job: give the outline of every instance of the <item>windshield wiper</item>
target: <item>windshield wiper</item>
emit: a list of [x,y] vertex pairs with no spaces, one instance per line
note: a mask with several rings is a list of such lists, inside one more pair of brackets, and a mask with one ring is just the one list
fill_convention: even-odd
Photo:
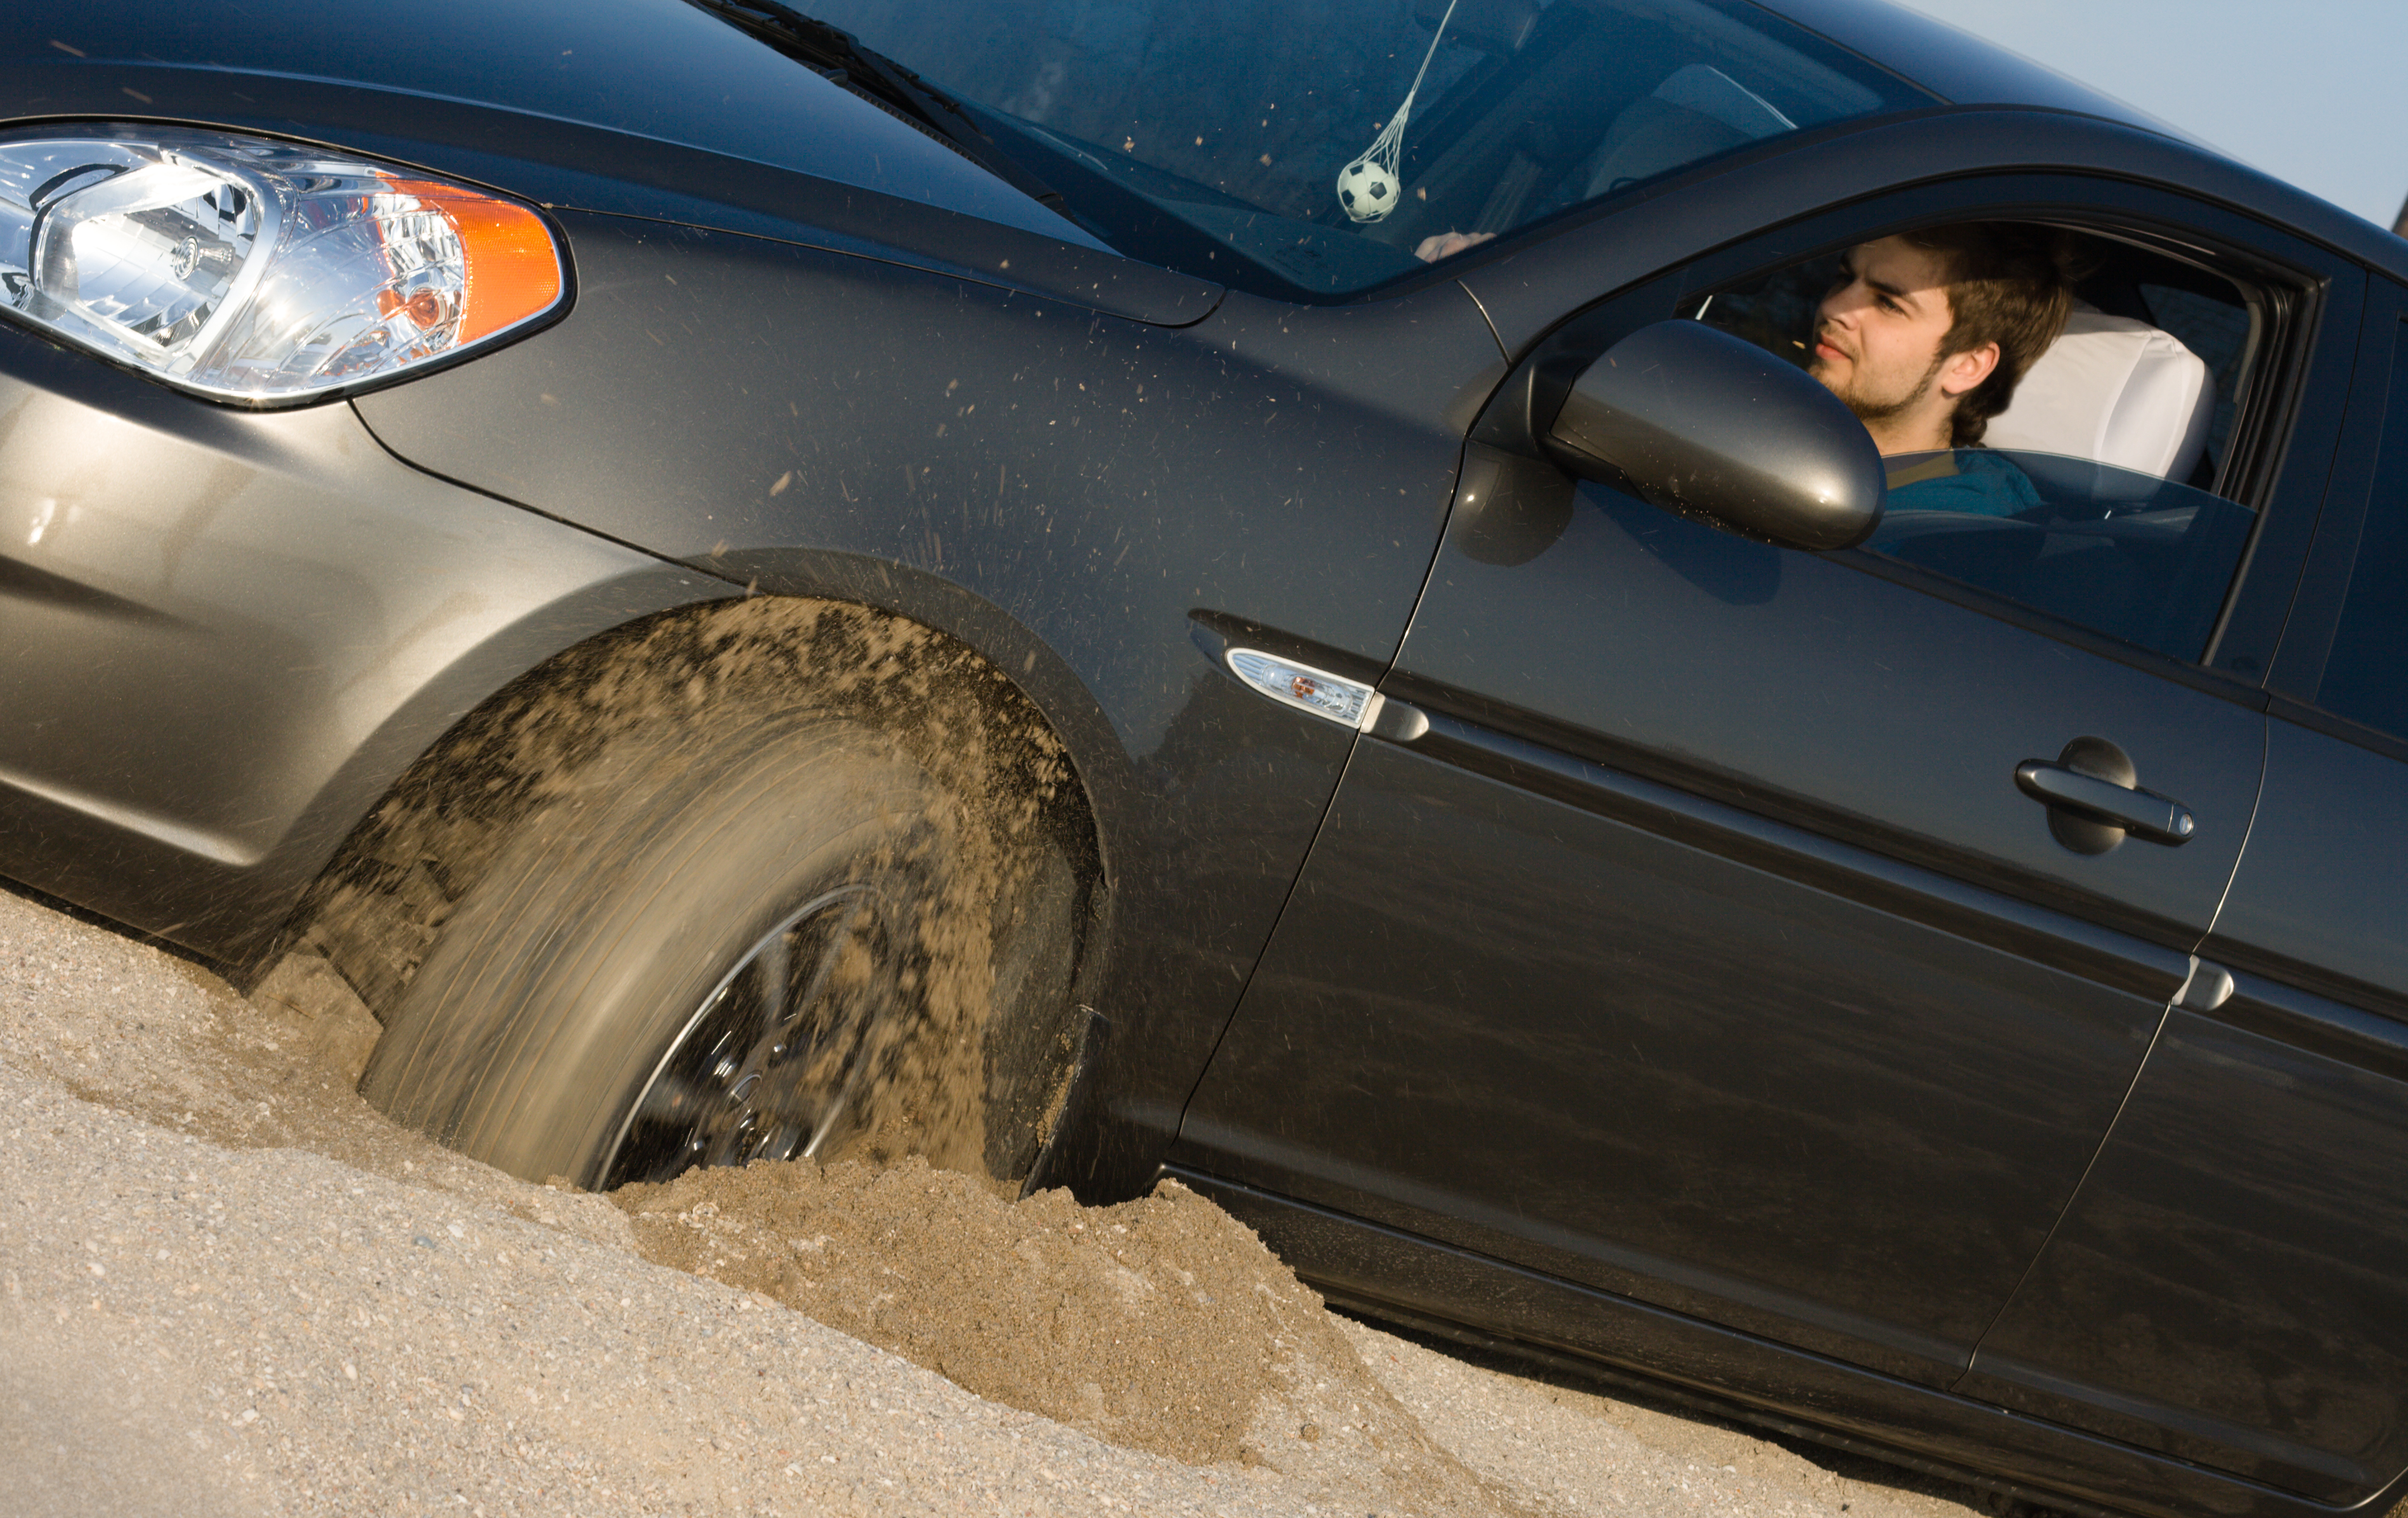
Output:
[[951,147],[1032,198],[1073,221],[1061,194],[1031,173],[996,143],[960,102],[904,66],[862,46],[853,36],[774,0],[688,0],[692,4],[718,17],[839,85],[865,96]]

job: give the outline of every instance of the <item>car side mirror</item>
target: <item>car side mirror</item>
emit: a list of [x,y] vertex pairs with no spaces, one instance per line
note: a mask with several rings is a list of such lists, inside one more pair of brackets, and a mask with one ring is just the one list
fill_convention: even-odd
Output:
[[1864,426],[1824,384],[1751,343],[1696,321],[1671,319],[1634,331],[1592,363],[1575,383],[1544,441],[1555,460],[1578,475],[1624,488],[1660,508],[1783,546],[1823,552],[1853,546],[1870,537],[1882,517],[1886,486],[1884,462]]

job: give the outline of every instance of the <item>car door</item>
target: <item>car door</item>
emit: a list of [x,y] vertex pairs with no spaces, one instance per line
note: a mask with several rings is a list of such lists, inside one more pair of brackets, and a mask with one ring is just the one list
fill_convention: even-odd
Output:
[[2264,797],[2229,895],[2200,954],[2211,970],[2169,1019],[2105,1147],[2059,1229],[1976,1356],[1964,1389],[1994,1401],[2338,1503],[2356,1503],[2408,1467],[2408,292],[2377,282],[2342,452],[2298,602],[2276,663]]
[[[1175,1158],[1181,1164],[1935,1386],[1952,1384],[2057,1219],[2127,1092],[2239,859],[2260,777],[2265,608],[2286,600],[2329,441],[2304,412],[2283,469],[2227,470],[2259,513],[2252,568],[2230,602],[2231,563],[2205,591],[2219,647],[2154,652],[1878,555],[1799,553],[1746,541],[1560,474],[1529,442],[1548,383],[1640,325],[1696,309],[1701,291],[1902,224],[2017,205],[2066,215],[2179,215],[2256,258],[2266,240],[2239,220],[2128,187],[2028,177],[1942,184],[1813,219],[1719,253],[1589,310],[1537,347],[1476,428],[1454,517],[1384,696],[1390,710],[1359,746],[1272,945],[1189,1108]],[[2108,744],[2197,819],[2188,840],[2075,853],[2014,776],[2081,741]],[[2271,461],[2300,390],[2343,384],[2357,325],[2357,286],[2307,248],[2277,243],[2297,282],[2266,330],[2269,381],[2251,398],[2256,456]]]

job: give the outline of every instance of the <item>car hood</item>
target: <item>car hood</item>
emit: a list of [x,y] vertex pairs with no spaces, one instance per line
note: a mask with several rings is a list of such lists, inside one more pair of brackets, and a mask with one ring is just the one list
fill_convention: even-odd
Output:
[[[9,117],[41,116],[50,98],[84,105],[90,76],[182,70],[348,86],[416,100],[466,104],[599,128],[761,163],[1098,248],[1090,236],[932,138],[681,0],[247,0],[241,4],[168,4],[147,0],[93,7],[85,0],[12,0],[0,25],[0,61],[30,84],[0,108]],[[148,94],[129,84],[118,92],[135,115]]]
[[630,214],[829,247],[1025,291],[1151,324],[1183,326],[1211,313],[1224,287],[1126,257],[930,136],[681,0],[124,0],[102,7],[78,0],[12,0],[0,10],[0,123],[64,119],[167,120],[298,136],[484,183],[552,206]]

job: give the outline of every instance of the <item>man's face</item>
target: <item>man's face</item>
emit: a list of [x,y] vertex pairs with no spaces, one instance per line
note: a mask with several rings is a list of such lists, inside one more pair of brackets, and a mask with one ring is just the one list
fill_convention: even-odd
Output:
[[1810,371],[1870,425],[1896,417],[1925,404],[1942,365],[1942,343],[1953,325],[1941,257],[1892,237],[1859,245],[1847,254],[1843,281],[1820,305]]

